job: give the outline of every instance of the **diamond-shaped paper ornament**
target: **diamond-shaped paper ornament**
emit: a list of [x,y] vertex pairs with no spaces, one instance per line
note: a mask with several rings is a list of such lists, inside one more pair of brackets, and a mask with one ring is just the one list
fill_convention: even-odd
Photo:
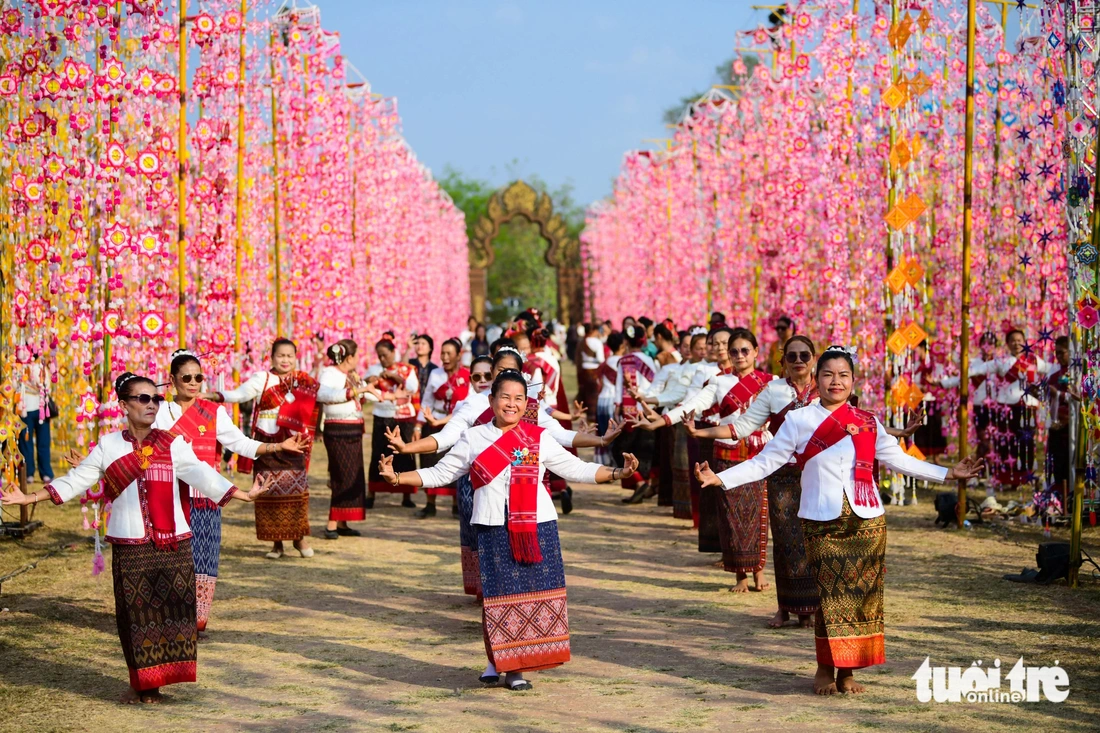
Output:
[[912,28],[913,24],[910,16],[906,14],[903,20],[890,31],[894,38],[890,39],[890,34],[887,36],[895,50],[900,50],[905,46],[912,34]]
[[900,264],[894,268],[889,274],[886,281],[892,292],[896,295],[904,288],[907,281],[906,275]]
[[910,321],[906,326],[901,329],[903,336],[910,347],[915,347],[927,338],[927,333],[914,321]]
[[917,20],[917,25],[922,32],[926,32],[932,21],[933,17],[925,7],[921,12]]
[[898,405],[907,404],[909,394],[911,387],[907,378],[903,376],[896,381],[891,389],[891,396],[893,397],[894,403]]
[[904,137],[899,137],[893,147],[892,154],[896,159],[897,164],[901,166],[907,165],[912,159],[910,148],[908,143]]
[[887,346],[895,355],[900,356],[906,351],[909,346],[907,339],[901,330],[896,330],[890,337],[887,342]]
[[916,287],[923,278],[925,272],[917,257],[911,257],[906,260],[904,264],[904,273],[905,281],[911,286]]
[[908,392],[906,403],[910,410],[916,410],[922,402],[924,397],[924,393],[915,383]]
[[903,209],[910,221],[915,221],[926,211],[927,207],[919,195],[915,193],[912,193],[898,206]]
[[932,88],[932,82],[931,78],[925,75],[923,71],[919,71],[908,83],[908,92],[910,96],[915,98],[920,96]]
[[895,85],[891,84],[883,93],[882,98],[883,103],[887,105],[891,110],[896,109],[904,103],[907,97],[904,92]]
[[899,206],[895,206],[885,217],[886,223],[894,230],[900,230],[909,224],[911,220],[907,213]]
[[914,158],[919,155],[923,148],[923,143],[919,133],[914,133],[910,145],[911,152]]
[[918,460],[925,461],[927,457],[923,453],[916,445],[915,443],[912,443],[906,451],[910,455]]

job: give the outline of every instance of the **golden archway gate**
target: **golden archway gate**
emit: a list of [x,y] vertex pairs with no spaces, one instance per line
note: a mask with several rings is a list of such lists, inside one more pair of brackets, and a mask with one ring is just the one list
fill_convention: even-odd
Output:
[[521,179],[494,193],[488,204],[487,211],[475,224],[469,244],[471,311],[478,320],[484,322],[486,313],[487,287],[487,273],[495,258],[493,242],[503,224],[517,217],[521,217],[538,226],[541,235],[548,243],[544,260],[556,271],[557,291],[557,319],[566,324],[583,321],[583,302],[581,290],[579,243],[569,235],[565,221],[553,209],[553,203],[549,195],[539,193]]

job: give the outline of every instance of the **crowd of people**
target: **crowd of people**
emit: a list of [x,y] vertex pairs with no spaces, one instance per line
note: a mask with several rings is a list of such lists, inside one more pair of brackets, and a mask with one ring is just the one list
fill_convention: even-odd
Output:
[[[886,519],[877,478],[881,468],[929,482],[978,481],[991,463],[990,489],[1037,480],[1034,468],[1036,412],[1044,398],[1050,405],[1046,474],[1055,485],[1068,462],[1067,415],[1075,394],[1067,386],[1068,348],[1059,340],[1056,366],[1033,357],[1020,330],[1007,333],[1003,355],[993,334],[984,334],[969,373],[980,447],[974,456],[948,468],[933,461],[946,452],[941,403],[958,383],[925,348],[920,353],[924,406],[899,427],[859,408],[853,392],[857,360],[852,350],[834,345],[822,350],[787,317],[774,322],[776,338],[765,352],[755,334],[714,312],[705,327],[627,318],[616,331],[609,321],[557,330],[530,309],[495,333],[472,319],[467,330],[436,348],[431,335],[412,334],[402,350],[392,332],[383,334],[366,369],[359,344],[347,338],[328,344],[313,373],[300,369],[296,344],[280,337],[270,347],[270,366],[232,389],[210,391],[199,355],[183,350],[169,357],[171,402],[145,377],[125,373],[114,384],[128,427],[105,437],[66,475],[29,494],[16,489],[2,496],[5,504],[64,503],[103,479],[114,505],[108,528],[120,637],[130,672],[131,700],[157,701],[162,685],[195,680],[196,642],[207,630],[218,570],[222,506],[233,497],[254,503],[256,539],[272,543],[266,558],[282,559],[288,540],[303,559],[312,556],[307,473],[317,430],[326,448],[331,499],[324,539],[351,537],[381,496],[395,495],[422,520],[436,516],[439,496],[448,497],[458,527],[463,589],[480,603],[488,663],[479,680],[517,690],[531,689],[525,673],[556,667],[570,658],[568,612],[555,500],[570,514],[574,484],[620,481],[628,505],[652,499],[698,529],[698,551],[719,554],[736,592],[764,591],[770,528],[778,608],[768,625],[813,627],[818,668],[812,687],[819,695],[862,691],[853,671],[885,660],[883,595]],[[255,476],[247,493],[220,476],[220,448],[237,455],[236,472]],[[156,615],[123,588],[146,582],[162,595]],[[579,389],[574,401],[566,398],[562,360],[576,362]],[[224,405],[251,405],[237,425]],[[188,588],[161,582],[168,573],[187,578]],[[595,463],[578,459],[577,448],[594,448]],[[364,450],[367,405],[372,419],[369,450]],[[419,508],[412,497],[423,487],[426,502]]]

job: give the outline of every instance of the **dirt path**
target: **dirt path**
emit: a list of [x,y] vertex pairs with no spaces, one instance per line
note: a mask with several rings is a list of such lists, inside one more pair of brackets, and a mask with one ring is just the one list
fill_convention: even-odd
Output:
[[[767,630],[764,624],[774,611],[775,591],[737,596],[726,592],[732,577],[711,565],[715,556],[698,554],[690,526],[651,504],[623,507],[620,488],[577,487],[576,512],[560,521],[569,589],[573,662],[533,677],[532,693],[479,688],[476,678],[484,664],[478,607],[462,593],[455,521],[444,498],[437,519],[418,521],[386,497],[368,517],[364,539],[314,540],[315,558],[268,561],[254,535],[250,508],[235,502],[226,513],[221,572],[208,640],[200,645],[199,683],[168,688],[172,701],[160,708],[118,706],[127,675],[115,631],[110,573],[91,578],[91,552],[80,532],[79,506],[43,509],[48,526],[22,545],[0,544],[0,573],[65,541],[81,543],[4,585],[0,618],[0,730],[339,730],[439,731],[616,730],[625,731],[744,730],[761,731],[883,729],[894,731],[985,730],[1094,731],[1100,702],[1099,584],[1087,579],[1083,591],[1014,585],[998,578],[1034,562],[1034,543],[1012,543],[981,530],[961,534],[932,529],[930,505],[890,508],[887,595],[887,664],[863,675],[871,690],[861,697],[819,699],[808,693],[814,664],[812,630]],[[910,677],[928,654],[935,664],[968,666],[975,659],[1051,664],[1057,659],[1070,676],[1071,694],[1066,703],[920,705]],[[312,524],[318,533],[328,510],[323,451],[313,466]]]

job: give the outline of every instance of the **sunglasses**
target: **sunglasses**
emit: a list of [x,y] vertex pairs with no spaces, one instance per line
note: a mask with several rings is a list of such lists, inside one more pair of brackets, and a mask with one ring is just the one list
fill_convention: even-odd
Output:
[[191,375],[190,374],[179,376],[178,379],[181,383],[189,384],[193,381],[197,384],[202,384],[204,380],[204,375],[200,373],[199,374]]
[[799,352],[789,352],[784,356],[787,363],[793,364],[801,362],[802,363],[809,363],[813,356],[809,351],[803,351]]
[[491,382],[492,378],[491,374],[472,374],[470,377],[471,382]]
[[141,394],[139,395],[135,395],[125,398],[126,401],[132,401],[137,402],[143,405],[147,405],[152,402],[159,405],[165,399],[163,395],[157,394],[152,395],[146,394]]
[[748,357],[752,352],[754,350],[748,347],[743,347],[739,349],[734,348],[730,347],[728,351],[731,356],[739,355],[742,357]]

